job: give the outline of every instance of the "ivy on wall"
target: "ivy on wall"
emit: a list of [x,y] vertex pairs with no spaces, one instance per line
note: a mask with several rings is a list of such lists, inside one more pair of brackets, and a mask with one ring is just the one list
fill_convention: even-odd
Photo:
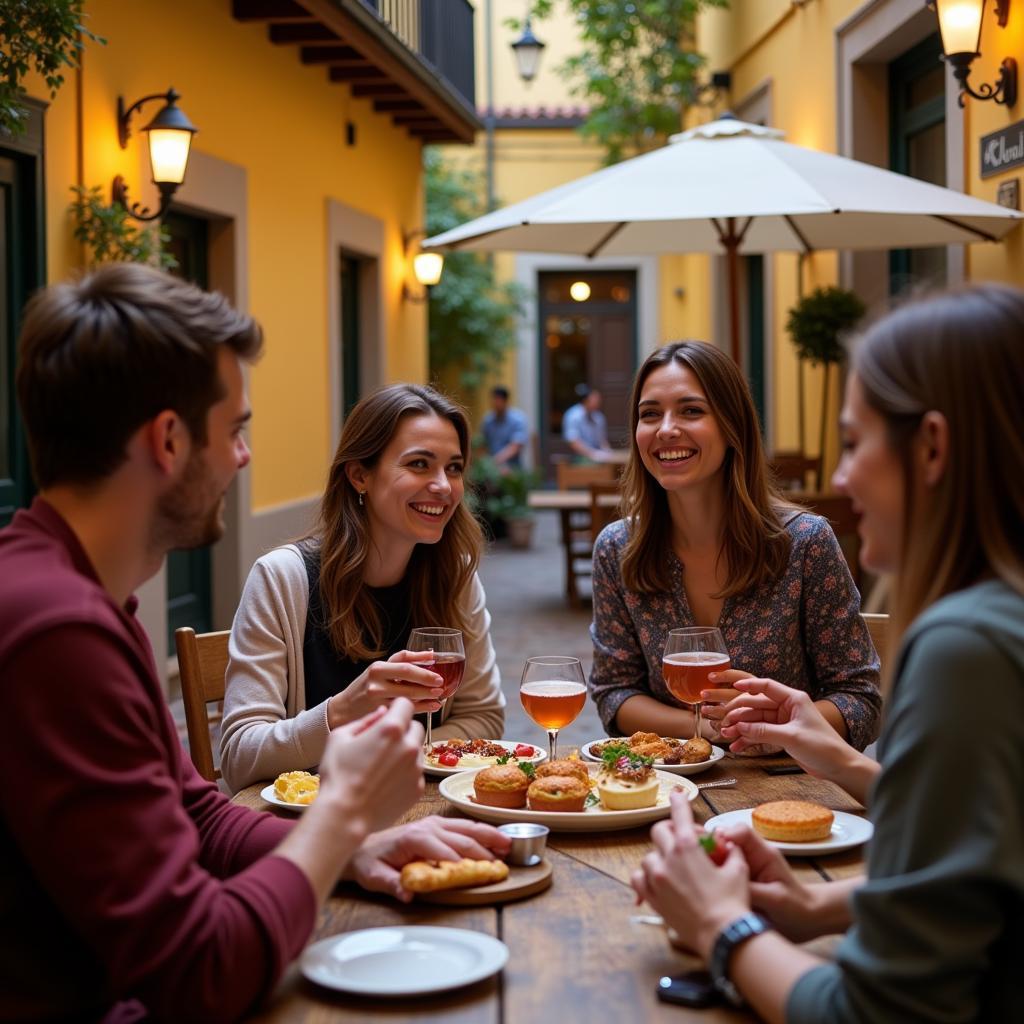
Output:
[[101,263],[116,261],[145,263],[167,269],[174,269],[178,265],[173,256],[162,248],[171,238],[159,224],[140,226],[132,222],[125,208],[119,204],[105,204],[100,185],[89,188],[76,186],[71,189],[76,195],[69,208],[74,225],[73,233],[76,240],[84,244],[90,252],[89,265],[94,266]]

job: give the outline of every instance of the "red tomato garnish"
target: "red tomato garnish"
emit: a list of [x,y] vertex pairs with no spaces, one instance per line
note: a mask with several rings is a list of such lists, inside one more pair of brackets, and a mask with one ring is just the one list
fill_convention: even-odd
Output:
[[452,751],[445,751],[438,756],[438,763],[447,767],[454,767],[458,765],[460,758],[458,754]]
[[535,748],[526,744],[517,744],[514,750],[514,756],[519,757],[532,757],[535,753]]

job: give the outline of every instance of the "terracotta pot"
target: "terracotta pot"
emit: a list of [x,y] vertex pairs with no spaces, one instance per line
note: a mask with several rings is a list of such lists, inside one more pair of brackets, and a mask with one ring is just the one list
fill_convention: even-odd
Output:
[[511,546],[515,548],[525,549],[531,547],[535,520],[531,517],[524,517],[520,518],[506,518],[506,527]]

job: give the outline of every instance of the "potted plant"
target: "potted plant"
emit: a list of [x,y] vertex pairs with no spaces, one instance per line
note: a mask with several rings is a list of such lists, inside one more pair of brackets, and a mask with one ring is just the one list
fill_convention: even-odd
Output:
[[[789,312],[786,328],[795,346],[800,360],[810,362],[812,366],[820,363],[825,367],[819,442],[819,463],[817,487],[820,491],[824,458],[832,366],[840,364],[844,358],[843,338],[863,317],[866,307],[854,292],[832,286],[817,289],[799,300]],[[805,440],[801,436],[801,449]]]
[[475,502],[478,512],[491,528],[492,535],[497,537],[506,532],[513,547],[528,548],[531,544],[535,521],[534,514],[528,503],[529,490],[538,485],[539,479],[537,472],[515,467],[501,467],[486,455],[474,461],[471,476],[475,491]]

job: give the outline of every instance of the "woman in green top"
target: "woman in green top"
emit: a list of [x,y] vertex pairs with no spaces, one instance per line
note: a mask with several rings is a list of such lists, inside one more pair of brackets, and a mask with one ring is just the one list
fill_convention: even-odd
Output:
[[[730,852],[720,868],[703,853],[687,802],[674,800],[672,819],[654,827],[655,848],[634,877],[634,886],[709,963],[718,987],[729,997],[743,996],[769,1022],[1007,1021],[1020,1018],[1024,995],[1024,721],[1024,292],[991,284],[945,294],[903,307],[870,329],[856,349],[842,416],[844,455],[833,482],[861,510],[862,562],[870,571],[894,573],[893,628],[900,643],[879,746],[881,771],[856,752],[832,742],[809,702],[770,680],[747,681],[728,726],[738,742],[781,741],[812,770],[867,796],[875,829],[865,879],[811,886],[798,882],[779,853],[746,828],[723,830]],[[849,928],[833,962],[824,962],[793,943]]]

